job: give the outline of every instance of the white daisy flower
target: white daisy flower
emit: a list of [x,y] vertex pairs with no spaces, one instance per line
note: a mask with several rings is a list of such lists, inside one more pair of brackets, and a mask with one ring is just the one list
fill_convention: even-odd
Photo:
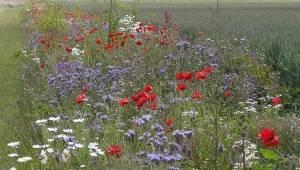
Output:
[[98,153],[93,152],[90,152],[90,156],[95,157],[99,156],[96,154]]
[[46,140],[49,142],[53,142],[55,140],[52,138]]
[[54,149],[52,148],[48,148],[47,151],[49,153],[53,153],[54,151]]
[[32,148],[37,149],[39,149],[43,147],[40,145],[33,145]]
[[12,157],[18,157],[18,154],[16,153],[10,153],[12,154],[8,154],[8,157],[14,158]]
[[48,131],[53,132],[57,132],[58,130],[58,128],[54,127],[52,128],[47,128]]
[[30,157],[22,157],[16,160],[19,162],[24,163],[33,159]]
[[16,148],[20,145],[20,141],[16,141],[18,142],[12,142],[7,144],[7,146],[14,148]]
[[73,133],[73,129],[63,129],[63,132],[68,133]]
[[49,120],[51,121],[58,122],[60,119],[60,117],[50,117]]
[[81,123],[86,119],[82,118],[78,118],[80,119],[73,119],[73,122],[76,123]]
[[41,120],[36,120],[36,124],[41,125],[45,125],[43,124],[47,123],[48,120],[46,119],[39,119]]

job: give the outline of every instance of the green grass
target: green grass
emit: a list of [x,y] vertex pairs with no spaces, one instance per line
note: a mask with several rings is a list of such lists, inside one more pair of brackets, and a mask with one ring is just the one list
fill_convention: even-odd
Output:
[[5,150],[7,142],[11,141],[13,138],[15,119],[19,112],[17,105],[18,100],[17,95],[18,88],[17,73],[19,67],[20,61],[16,54],[21,49],[22,45],[22,34],[20,25],[21,17],[19,12],[21,8],[16,8],[10,9],[0,6],[0,56],[0,78],[1,82],[0,89],[0,110],[1,108],[0,117],[0,149],[1,147],[0,159],[1,165],[4,161],[5,157],[7,157]]

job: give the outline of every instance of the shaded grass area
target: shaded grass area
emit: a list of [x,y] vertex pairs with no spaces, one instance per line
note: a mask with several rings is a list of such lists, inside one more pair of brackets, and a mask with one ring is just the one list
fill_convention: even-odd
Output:
[[16,8],[10,9],[0,6],[0,57],[0,81],[1,79],[0,88],[0,149],[1,147],[0,158],[1,166],[3,169],[3,165],[7,162],[5,160],[7,156],[6,147],[7,142],[9,142],[14,139],[15,135],[16,121],[19,116],[19,110],[17,105],[18,101],[18,87],[19,83],[17,79],[17,75],[18,69],[21,63],[20,59],[18,55],[22,46],[22,34],[20,26],[21,24],[21,19],[20,12],[21,8]]

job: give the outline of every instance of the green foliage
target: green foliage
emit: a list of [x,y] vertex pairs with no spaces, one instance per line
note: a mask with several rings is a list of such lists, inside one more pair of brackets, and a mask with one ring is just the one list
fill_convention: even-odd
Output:
[[265,159],[266,159],[274,161],[278,160],[280,157],[280,155],[279,155],[275,152],[273,150],[267,149],[262,149],[260,150],[262,155]]
[[66,29],[63,12],[58,5],[48,5],[47,7],[40,17],[37,24],[37,30],[41,32],[64,32]]

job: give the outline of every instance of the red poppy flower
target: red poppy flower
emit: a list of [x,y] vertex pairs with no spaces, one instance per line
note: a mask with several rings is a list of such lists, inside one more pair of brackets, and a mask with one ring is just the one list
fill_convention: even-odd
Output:
[[143,45],[143,44],[141,40],[137,40],[139,41],[136,41],[136,45],[139,46]]
[[203,71],[198,71],[200,72],[196,72],[195,75],[196,79],[199,80],[205,80],[207,77],[207,73]]
[[156,110],[157,108],[157,103],[155,102],[150,104],[150,108],[153,110]]
[[70,47],[66,47],[65,50],[69,53],[73,52],[72,51],[72,48]]
[[135,94],[131,96],[131,100],[134,102],[137,102],[139,99],[138,94]]
[[152,94],[151,93],[149,97],[150,101],[154,101],[157,97],[157,94],[153,93]]
[[153,32],[157,30],[157,27],[154,25],[149,25],[145,27],[147,28],[146,29],[150,31],[154,31]]
[[44,70],[46,65],[47,64],[43,63],[41,65],[40,63],[40,67],[43,71]]
[[176,72],[175,78],[176,76],[176,80],[183,80],[184,78],[183,74],[181,73],[183,72],[178,72],[177,74]]
[[279,144],[279,138],[274,129],[272,128],[265,128],[261,129],[258,135],[258,137],[261,141],[263,145],[263,146],[267,147],[271,147],[276,146]]
[[277,97],[273,97],[272,100],[272,104],[274,105],[278,105],[282,103],[282,99],[280,97],[276,96]]
[[173,124],[173,120],[170,118],[169,118],[165,120],[165,125],[170,126],[174,125]]
[[121,47],[124,47],[125,45],[125,41],[123,39],[121,42]]
[[129,103],[128,99],[126,98],[121,99],[119,100],[119,104],[122,108],[123,107]]
[[133,34],[129,34],[129,36],[131,39],[135,39],[137,37]]
[[64,41],[66,41],[70,40],[70,37],[68,35],[64,35],[63,38]]
[[201,91],[196,91],[192,93],[192,99],[202,99],[203,96],[202,95],[200,92]]
[[192,78],[192,72],[180,72],[176,73],[175,78],[176,76],[176,80],[188,80]]
[[136,106],[139,108],[144,106],[143,105],[148,101],[148,98],[146,97],[143,97],[139,98],[140,99],[136,102]]
[[184,80],[190,80],[191,79],[193,75],[192,76],[192,72],[184,72],[183,74]]
[[152,91],[153,87],[150,85],[145,85],[144,87],[144,91],[147,92],[147,93]]
[[96,32],[97,30],[97,28],[93,27],[89,30],[89,34],[92,34]]
[[114,45],[110,44],[105,44],[104,46],[104,50],[105,49],[109,51],[112,51],[114,49]]
[[225,90],[223,93],[224,97],[228,97],[232,96],[232,91],[230,90]]
[[112,145],[108,147],[107,147],[105,151],[107,152],[105,153],[111,156],[116,156],[117,158],[121,158],[120,157],[122,153],[122,149],[120,145]]
[[187,88],[186,84],[182,83],[181,83],[177,85],[176,90],[179,91],[183,91]]
[[40,38],[39,43],[44,45],[45,43],[46,45],[46,40],[45,39],[41,39]]
[[85,36],[80,34],[79,36],[78,34],[75,40],[77,43],[81,42],[85,40]]
[[149,98],[149,94],[144,91],[141,91],[137,94],[139,98],[146,97],[144,98]]
[[98,45],[102,44],[101,43],[101,41],[98,37],[98,39],[96,39],[95,43]]
[[83,93],[81,93],[81,94],[77,96],[75,101],[76,101],[77,104],[83,104],[86,100],[86,95]]
[[207,74],[209,74],[213,72],[214,70],[214,68],[210,66],[205,66],[202,71]]

